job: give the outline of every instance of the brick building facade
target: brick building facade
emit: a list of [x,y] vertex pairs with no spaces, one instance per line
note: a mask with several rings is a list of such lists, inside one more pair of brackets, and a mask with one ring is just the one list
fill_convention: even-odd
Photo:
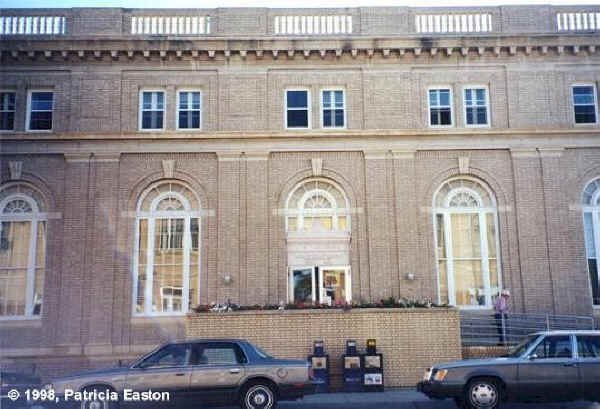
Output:
[[514,311],[590,315],[600,302],[596,254],[600,245],[600,135],[598,107],[600,7],[513,6],[463,9],[390,8],[306,9],[215,9],[169,10],[89,9],[2,10],[0,21],[0,220],[3,224],[0,257],[0,345],[4,359],[61,355],[61,360],[108,359],[144,351],[162,339],[183,335],[184,313],[192,306],[228,300],[245,305],[287,302],[360,302],[392,297],[426,299],[486,312],[500,289],[510,289]]

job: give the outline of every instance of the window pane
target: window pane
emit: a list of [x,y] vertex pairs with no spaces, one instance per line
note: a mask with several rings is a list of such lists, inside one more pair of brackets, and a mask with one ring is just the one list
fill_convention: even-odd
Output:
[[184,219],[155,219],[154,247],[154,274],[152,286],[153,290],[153,312],[179,312],[183,310],[182,302],[183,298],[183,243]]
[[600,336],[582,335],[577,335],[578,354],[580,358],[600,358]]
[[142,111],[142,129],[163,129],[163,111]]
[[600,281],[598,275],[598,260],[594,258],[588,258],[588,267],[590,278],[590,284],[592,289],[593,303],[595,305],[600,305]]
[[594,86],[574,86],[573,89],[573,96],[575,104],[589,104],[594,102]]
[[308,110],[288,110],[287,115],[287,126],[290,128],[308,128]]
[[14,128],[14,112],[1,112],[0,115],[0,130],[13,130]]
[[476,124],[482,125],[487,124],[487,112],[486,108],[476,108],[477,115],[476,117],[477,119]]
[[189,116],[190,111],[180,111],[179,114],[179,122],[178,127],[182,129],[186,129],[190,127],[188,122]]
[[326,127],[331,127],[332,125],[332,110],[331,110],[328,109],[323,111],[323,126]]
[[473,105],[472,104],[473,102],[472,91],[471,89],[466,89],[465,92],[465,102],[467,106]]
[[490,213],[486,215],[487,226],[488,254],[489,258],[495,258],[497,251],[497,245],[496,224],[496,220],[495,215]]
[[465,261],[461,261],[454,259],[454,275],[456,302],[457,305],[485,305],[485,289],[483,281],[483,274],[480,260]]
[[343,98],[344,100],[343,95],[344,95],[343,91],[339,90],[340,91],[335,91],[335,104],[336,108],[343,108],[344,103]]
[[199,267],[200,247],[199,249],[200,241],[200,226],[198,218],[192,218],[190,222],[191,238],[190,266],[189,283],[189,310],[199,304],[199,295],[198,291],[199,285]]
[[478,89],[476,90],[477,100],[477,104],[480,105],[485,105],[486,101],[485,102],[486,98],[485,99],[486,90],[484,89]]
[[180,92],[179,95],[180,96],[179,101],[179,109],[183,109],[184,110],[188,109],[188,93],[186,92]]
[[43,302],[43,298],[46,254],[46,222],[39,222],[37,230],[36,253],[36,257],[34,285],[33,310],[33,315],[40,315]]
[[305,108],[309,105],[307,105],[308,92],[306,91],[287,91],[287,108]]
[[335,111],[335,126],[338,127],[344,127],[344,111],[339,109],[338,109],[336,110]]
[[164,93],[162,92],[156,92],[156,109],[162,110],[164,107]]
[[146,279],[147,259],[148,237],[148,219],[141,219],[139,222],[138,255],[137,287],[136,290],[136,312],[140,313],[144,311]]
[[191,354],[191,349],[189,344],[171,344],[163,348],[143,361],[143,367],[161,367],[184,366],[188,364]]
[[436,217],[436,230],[437,250],[437,254],[439,259],[446,259],[445,234],[445,228],[443,215],[439,214]]
[[13,92],[4,92],[0,93],[0,110],[7,111],[14,111],[15,109],[15,93]]
[[52,130],[52,111],[49,112],[31,112],[29,127],[30,130]]
[[596,253],[594,232],[593,219],[592,213],[584,213],[584,231],[585,237],[586,253],[588,258],[596,258]]
[[312,281],[313,269],[302,269],[300,270],[293,270],[292,274],[293,289],[294,303],[312,303]]
[[531,353],[536,354],[539,359],[558,358],[572,358],[572,348],[570,336],[550,336],[543,339]]
[[431,107],[437,106],[438,104],[438,94],[437,90],[430,90],[429,93],[429,103]]
[[53,100],[53,92],[33,92],[31,95],[31,111],[42,110],[52,110]]
[[476,214],[451,214],[452,234],[452,249],[454,258],[477,258],[481,257],[481,242],[479,222],[479,216]]
[[0,223],[1,232],[0,237],[0,315],[25,315],[27,271],[29,256],[29,251],[31,232],[31,222],[26,221],[24,222],[4,222]]
[[439,288],[440,302],[443,304],[449,304],[448,293],[448,288],[447,265],[447,261],[442,260],[438,262],[439,280]]
[[346,275],[345,270],[337,269],[322,269],[323,291],[321,303],[332,305],[343,303],[346,301]]
[[440,105],[443,106],[449,106],[450,104],[450,94],[449,90],[440,90],[439,94],[440,100]]
[[151,109],[152,107],[152,93],[150,92],[143,92],[142,97],[143,95],[143,109]]
[[198,109],[198,111],[201,107],[201,96],[200,92],[193,92],[192,95],[192,104],[191,108],[194,109]]
[[595,123],[596,119],[595,106],[593,105],[580,105],[574,107],[575,115],[575,123]]
[[323,108],[331,108],[331,91],[323,91],[322,94],[322,98]]

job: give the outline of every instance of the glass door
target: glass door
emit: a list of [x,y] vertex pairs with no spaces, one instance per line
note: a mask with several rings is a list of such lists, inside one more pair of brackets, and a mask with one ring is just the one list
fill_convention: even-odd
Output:
[[316,290],[315,267],[312,266],[308,267],[290,267],[288,290],[289,291],[288,298],[291,303],[306,303],[310,304],[316,302]]
[[323,304],[333,305],[347,303],[351,302],[351,287],[350,266],[334,266],[332,267],[319,267],[320,274],[319,275],[320,302]]

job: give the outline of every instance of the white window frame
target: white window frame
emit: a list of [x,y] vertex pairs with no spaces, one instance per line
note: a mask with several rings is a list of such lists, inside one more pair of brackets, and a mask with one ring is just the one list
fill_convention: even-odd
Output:
[[311,270],[311,284],[312,288],[311,299],[314,304],[317,300],[317,285],[315,277],[315,272],[316,266],[290,266],[288,269],[288,303],[295,303],[294,290],[294,285],[293,274],[295,270]]
[[[351,232],[350,202],[343,188],[339,185],[331,180],[317,177],[313,177],[302,181],[295,186],[288,195],[285,206],[285,224],[286,232],[289,232],[289,218],[292,217],[296,218],[296,232],[304,232],[304,217],[317,217],[319,216],[332,217],[332,232],[346,231]],[[321,188],[312,189],[305,192],[298,202],[298,207],[292,208],[288,205],[291,199],[298,189],[307,184],[314,181],[321,182],[332,186],[340,192],[343,198],[345,203],[337,203],[334,197],[330,195],[327,191]],[[309,209],[305,209],[304,205],[309,198],[313,196],[314,192],[318,192],[329,200],[335,207],[328,209],[321,209],[315,210]],[[339,228],[339,217],[346,217],[346,230],[340,230]]]
[[[166,89],[162,88],[143,88],[139,90],[138,99],[138,130],[141,132],[160,132],[166,130],[167,114],[167,94]],[[151,128],[145,129],[142,127],[143,123],[143,115],[142,115],[144,111],[158,111],[158,109],[154,109],[146,110],[143,109],[143,93],[152,91],[152,93],[159,92],[163,92],[163,121],[162,128]]]
[[[27,99],[26,122],[26,131],[31,132],[38,133],[36,132],[45,133],[53,132],[54,127],[55,123],[55,119],[54,112],[56,96],[54,89],[50,88],[37,88],[35,89],[31,89],[27,91]],[[30,129],[30,125],[32,109],[31,105],[32,101],[32,93],[40,93],[42,92],[49,92],[53,94],[52,103],[52,108],[50,111],[44,110],[45,111],[37,110],[33,112],[52,112],[52,126],[50,129],[38,130]]]
[[[34,199],[27,195],[20,193],[16,193],[8,196],[0,202],[0,222],[20,222],[25,221],[30,222],[30,238],[26,282],[26,291],[25,298],[26,302],[24,315],[0,316],[0,321],[20,320],[41,319],[44,308],[43,302],[39,315],[33,315],[34,301],[36,264],[38,232],[38,224],[41,222],[47,222],[49,216],[44,212],[40,212],[39,206]],[[2,212],[7,204],[14,200],[21,200],[26,201],[32,208],[32,213],[4,214]],[[44,260],[44,269],[47,266]],[[0,230],[2,228],[0,223]],[[47,232],[45,239],[47,239]]]
[[[440,278],[438,249],[439,245],[437,234],[438,228],[437,216],[442,214],[444,226],[444,237],[439,239],[443,239],[446,252],[446,267],[448,299],[448,304],[464,310],[486,310],[493,309],[489,255],[489,249],[487,237],[487,215],[493,213],[496,233],[496,264],[498,279],[498,290],[503,289],[500,245],[498,212],[496,207],[461,208],[437,207],[435,203],[439,190],[448,180],[442,183],[434,195],[433,220],[434,243],[437,277],[438,303],[442,303],[442,296]],[[452,247],[451,214],[473,214],[478,214],[480,230],[480,245],[482,270],[485,293],[485,305],[456,305],[456,296],[454,278],[454,260]],[[460,179],[471,180],[484,188],[494,201],[494,195],[485,184],[475,178],[467,177],[457,177],[449,180],[456,180]],[[457,191],[465,188],[457,188],[449,192],[444,199],[447,204]],[[478,198],[481,204],[481,198],[477,192],[468,189],[471,194]]]
[[[179,200],[184,206],[184,211],[161,211],[151,210],[147,212],[140,211],[139,206],[144,200],[145,192],[139,202],[135,225],[135,240],[132,272],[133,276],[132,299],[132,316],[137,317],[160,316],[183,316],[189,312],[190,267],[191,247],[192,249],[191,221],[192,217],[198,219],[198,256],[197,265],[198,271],[197,298],[200,292],[202,232],[201,228],[201,212],[192,210],[187,198],[177,192],[170,191],[162,193],[153,199],[149,209],[155,209],[160,201],[170,196]],[[182,306],[182,311],[178,312],[169,311],[165,312],[153,311],[153,306],[154,252],[154,239],[156,220],[165,218],[174,219],[184,219],[183,253],[184,257],[183,261]],[[147,232],[148,236],[146,254],[146,285],[144,289],[144,304],[142,313],[137,311],[137,297],[139,265],[140,220],[147,220]],[[150,187],[147,192],[163,183],[158,183]]]
[[0,133],[10,132],[14,132],[16,128],[17,116],[16,117],[17,105],[17,93],[15,89],[0,89],[0,93],[10,93],[14,94],[15,98],[15,105],[14,110],[10,111],[11,110],[5,110],[1,109],[2,107],[0,106],[0,114],[7,112],[9,112],[7,113],[13,112],[14,116],[13,121],[13,127],[10,129],[0,129]]
[[[346,90],[343,88],[340,87],[336,88],[324,88],[320,90],[320,120],[321,128],[326,130],[333,129],[333,130],[346,129],[347,127]],[[335,92],[340,90],[342,93],[342,100],[343,104],[342,108],[343,112],[343,116],[344,126],[324,126],[324,112],[325,108],[323,102],[323,94],[326,92]],[[335,107],[335,99],[334,97],[333,108],[327,109],[335,112],[336,108]],[[332,117],[332,122],[335,122],[334,117]]]
[[[584,230],[584,239],[585,241],[585,214],[592,214],[592,233],[594,236],[594,242],[596,254],[597,273],[600,280],[600,210],[600,206],[583,204],[582,209],[582,214]],[[592,199],[592,203],[597,203],[600,198],[600,189],[595,193]],[[588,283],[590,279],[589,275],[590,275],[588,262],[587,245],[584,241],[584,245],[586,249],[586,268],[588,271]],[[594,304],[594,300],[592,298],[592,305],[594,309],[600,309],[600,304]],[[585,187],[597,180],[597,177],[585,184]],[[590,283],[590,291],[592,294],[591,281]]]
[[[426,93],[428,107],[427,112],[428,123],[430,128],[449,128],[454,127],[455,122],[454,113],[454,99],[453,90],[452,86],[446,85],[440,85],[438,86],[431,86],[427,88],[427,95]],[[432,108],[429,93],[433,90],[448,90],[449,92],[450,124],[446,125],[439,125],[431,123],[431,110]],[[442,108],[446,107],[441,105],[434,108]]]
[[[489,88],[487,85],[471,84],[464,86],[462,90],[464,123],[465,127],[470,128],[491,128],[490,105],[490,97]],[[478,89],[483,89],[485,92],[485,103],[487,124],[467,124],[467,108],[481,108],[477,105],[467,106],[466,90],[476,90]]]
[[[284,91],[284,114],[283,112],[285,129],[294,131],[299,130],[308,130],[312,129],[312,102],[310,89],[305,87],[296,87],[294,88],[286,88]],[[290,91],[305,91],[307,94],[307,127],[288,127],[287,116],[288,111],[287,100],[287,93]],[[291,110],[305,110],[298,108],[288,108]]]
[[[197,132],[203,130],[203,107],[204,109],[203,93],[202,89],[194,88],[182,88],[176,90],[176,109],[177,113],[176,118],[176,129],[180,131],[189,132]],[[192,93],[197,91],[200,95],[200,110],[192,109],[188,109],[184,111],[190,112],[199,111],[199,128],[180,128],[179,123],[179,114],[182,110],[180,108],[180,93]]]
[[[599,124],[598,112],[599,114],[598,107],[598,99],[597,88],[595,83],[572,83],[570,89],[571,87],[571,98],[572,116],[573,124],[576,126],[591,126]],[[583,106],[580,104],[575,105],[574,96],[574,87],[592,87],[593,91],[594,105],[595,118],[595,122],[583,123],[577,123],[575,113],[575,106]]]
[[345,286],[346,298],[345,302],[349,304],[352,300],[352,294],[351,273],[350,266],[346,265],[326,265],[322,266],[318,266],[319,270],[319,278],[318,283],[319,299],[322,304],[324,297],[323,274],[323,270],[344,270],[345,278]]

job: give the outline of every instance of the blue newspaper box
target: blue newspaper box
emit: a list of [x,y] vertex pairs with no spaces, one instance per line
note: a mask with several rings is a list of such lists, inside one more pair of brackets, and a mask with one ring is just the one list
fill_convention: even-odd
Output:
[[313,370],[313,382],[315,385],[315,393],[325,393],[329,392],[330,382],[329,354],[325,354],[323,341],[314,341],[313,348],[313,354],[308,357],[308,358]]
[[383,354],[377,352],[376,343],[376,339],[368,339],[367,344],[366,353],[362,355],[363,379],[363,386],[365,391],[384,391]]
[[361,357],[358,353],[355,340],[346,340],[346,353],[342,356],[344,389],[345,392],[361,392],[363,389],[363,372],[361,362]]

